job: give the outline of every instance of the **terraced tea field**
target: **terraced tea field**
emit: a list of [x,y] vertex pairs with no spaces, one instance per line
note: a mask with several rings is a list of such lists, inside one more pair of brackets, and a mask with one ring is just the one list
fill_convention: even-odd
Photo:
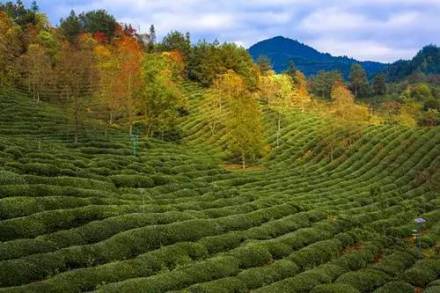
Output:
[[[72,144],[72,130],[61,111],[44,104],[35,105],[27,98],[12,92],[0,95],[0,292],[273,292],[440,292],[440,128],[409,129],[397,126],[366,126],[350,137],[342,130],[328,131],[328,122],[313,114],[294,112],[284,121],[279,148],[274,148],[260,169],[252,171],[228,171],[223,168],[221,149],[224,133],[220,130],[213,136],[204,118],[210,111],[203,102],[202,92],[189,85],[191,113],[180,122],[186,136],[182,144],[142,139],[136,156],[125,132],[113,129],[106,137],[102,127],[91,121],[78,145]],[[330,133],[339,141],[350,141],[335,149],[332,161],[322,140]],[[414,240],[415,219],[420,217],[427,220],[420,230],[419,251]],[[267,110],[266,123],[271,123],[273,115]],[[277,138],[273,130],[269,135],[271,143]]]

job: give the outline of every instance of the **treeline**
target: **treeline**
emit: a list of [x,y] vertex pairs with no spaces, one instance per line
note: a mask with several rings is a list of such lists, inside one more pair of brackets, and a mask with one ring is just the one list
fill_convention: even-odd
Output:
[[[206,88],[206,100],[213,112],[207,118],[212,136],[221,130],[227,133],[225,146],[232,160],[238,161],[245,167],[248,162],[256,161],[268,151],[260,104],[265,104],[275,115],[276,147],[283,127],[282,119],[291,109],[310,110],[338,117],[344,121],[372,122],[378,119],[372,113],[372,107],[358,102],[388,94],[392,88],[381,74],[369,81],[363,67],[357,64],[352,67],[349,82],[345,82],[338,72],[322,72],[309,80],[292,65],[284,74],[276,74],[271,68],[270,61],[264,58],[254,63],[247,50],[234,44],[200,41],[195,44],[191,43],[190,35],[175,31],[169,33],[158,43],[153,24],[145,35],[138,32],[128,24],[121,24],[103,9],[77,14],[73,11],[55,27],[51,26],[44,14],[40,12],[35,2],[27,9],[21,1],[0,4],[0,88],[14,87],[27,91],[37,103],[41,100],[61,105],[70,115],[74,129],[74,140],[78,143],[85,118],[90,116],[104,123],[107,128],[122,127],[127,129],[130,135],[138,134],[168,140],[178,140],[181,136],[178,126],[178,118],[189,114],[184,86],[185,82],[192,81]],[[405,121],[416,115],[407,100],[400,108],[395,105],[388,111],[389,104],[380,107],[386,108],[383,123],[400,123],[400,118]],[[413,92],[411,87],[407,96],[413,100]],[[425,125],[437,125],[431,121],[418,124]],[[439,114],[430,108],[429,113]]]
[[330,100],[333,85],[338,82],[342,82],[346,84],[353,94],[357,101],[367,103],[373,112],[381,118],[382,123],[393,124],[402,124],[408,126],[435,126],[440,125],[440,79],[435,75],[427,75],[420,72],[415,72],[402,80],[396,81],[391,81],[387,72],[375,75],[370,81],[365,71],[360,64],[354,64],[351,69],[349,80],[345,82],[340,72],[336,71],[324,71],[320,72],[309,80],[309,89],[314,96],[322,100]]
[[[258,69],[245,49],[234,44],[202,41],[192,45],[189,34],[172,31],[160,42],[156,42],[156,30],[152,25],[148,34],[141,34],[128,25],[119,24],[115,18],[103,10],[90,11],[77,14],[73,11],[56,27],[52,27],[35,2],[27,9],[21,1],[0,4],[0,88],[14,88],[23,90],[32,95],[36,104],[42,100],[60,105],[68,112],[74,126],[74,141],[79,142],[84,120],[89,117],[103,121],[107,127],[123,127],[128,129],[130,135],[136,134],[156,137],[167,140],[179,140],[180,134],[177,125],[178,118],[188,114],[187,103],[183,88],[184,80],[191,80],[212,89],[211,93],[226,101],[222,108],[226,116],[222,116],[221,122],[231,130],[227,145],[232,157],[239,157],[243,164],[261,156],[264,147],[263,130],[256,92],[258,88]],[[237,91],[233,93],[227,86],[234,86]]]

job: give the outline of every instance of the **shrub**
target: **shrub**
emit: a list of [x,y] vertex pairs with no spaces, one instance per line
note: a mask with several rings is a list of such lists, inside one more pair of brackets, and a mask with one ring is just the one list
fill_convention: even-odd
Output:
[[191,293],[209,293],[213,292],[220,293],[234,293],[247,292],[247,287],[237,278],[233,277],[225,278],[209,282],[193,285],[187,290]]
[[382,285],[386,283],[390,279],[385,273],[378,271],[370,269],[365,269],[359,271],[353,272],[349,272],[342,275],[336,280],[336,283],[342,283],[350,285],[355,288],[363,292],[370,292]]
[[414,293],[415,288],[409,284],[405,282],[401,281],[394,281],[386,284],[380,288],[374,291],[374,293],[393,293],[397,292],[402,293]]
[[264,247],[257,245],[251,245],[239,248],[230,253],[230,254],[240,262],[240,268],[245,268],[259,266],[267,264],[272,261],[272,257],[268,250]]
[[41,163],[27,163],[29,164],[25,164],[22,166],[22,170],[26,173],[44,176],[53,177],[61,174],[61,170],[55,166],[47,164]]
[[404,273],[404,279],[410,283],[418,287],[424,287],[429,283],[436,279],[437,275],[434,271],[428,268],[411,268]]
[[268,265],[261,267],[253,268],[243,271],[236,276],[245,284],[248,289],[253,289],[264,286],[285,278],[289,276],[292,276],[299,272],[299,269],[297,265],[287,260],[281,260]]
[[110,177],[111,181],[112,180],[116,187],[120,188],[120,187],[141,188],[147,188],[156,186],[152,178],[146,176],[134,175],[115,175]]
[[311,293],[357,293],[361,292],[357,289],[349,285],[343,284],[325,284],[323,285],[319,285],[313,288],[310,292]]

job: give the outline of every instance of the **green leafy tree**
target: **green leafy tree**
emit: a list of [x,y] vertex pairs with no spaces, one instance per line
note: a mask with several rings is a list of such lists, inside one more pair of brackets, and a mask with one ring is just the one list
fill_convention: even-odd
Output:
[[106,11],[101,9],[102,10],[95,10],[80,14],[79,17],[80,22],[82,31],[93,34],[100,33],[104,33],[108,40],[111,40],[113,37],[118,24],[113,16]]
[[253,61],[247,50],[234,44],[225,43],[221,45],[215,42],[213,43],[209,43],[202,41],[193,47],[191,57],[188,64],[189,78],[198,82],[207,87],[211,86],[218,75],[226,73],[228,70],[232,70],[241,76],[244,80],[249,88],[256,89],[257,83],[258,70]]
[[175,64],[175,60],[164,54],[148,54],[145,58],[143,65],[144,90],[142,95],[143,99],[143,104],[144,118],[146,126],[147,135],[152,136],[158,136],[163,139],[166,132],[176,131],[177,121],[179,115],[179,111],[185,104],[184,96],[179,85],[180,74],[179,69]]
[[341,73],[337,71],[321,71],[312,79],[311,86],[311,90],[312,94],[323,99],[330,100],[331,98],[331,93],[333,85],[337,82],[342,82],[343,79]]
[[5,4],[0,3],[0,10],[6,13],[13,21],[24,29],[29,25],[33,25],[37,24],[38,18],[37,20],[38,8],[34,0],[32,3],[30,9],[26,8],[21,0],[17,0],[15,3],[8,1],[4,3]]
[[172,31],[165,36],[160,44],[158,44],[158,49],[162,51],[179,51],[183,56],[186,62],[189,58],[191,51],[191,41],[189,35],[190,34],[184,34],[180,32],[176,31]]
[[351,90],[356,98],[366,97],[368,95],[369,87],[367,75],[364,69],[361,64],[356,63],[352,65],[350,73],[350,86]]
[[78,35],[80,34],[82,30],[81,23],[79,18],[76,14],[72,9],[69,16],[65,19],[61,19],[60,24],[60,29],[63,34],[70,43],[74,43],[77,39]]
[[386,84],[385,75],[383,74],[379,74],[375,76],[373,80],[372,85],[373,94],[378,96],[386,94],[386,89],[387,91]]

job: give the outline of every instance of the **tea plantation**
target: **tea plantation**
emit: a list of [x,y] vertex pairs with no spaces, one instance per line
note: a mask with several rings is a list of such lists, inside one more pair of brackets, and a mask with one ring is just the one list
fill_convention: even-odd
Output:
[[[43,103],[36,105],[30,99],[15,92],[5,92],[0,95],[0,292],[311,292],[315,293],[396,292],[440,292],[440,128],[406,128],[398,126],[363,126],[352,133],[341,129],[330,131],[328,121],[312,113],[293,112],[284,120],[279,148],[275,147],[275,126],[273,113],[265,111],[266,123],[274,127],[268,136],[272,146],[271,153],[260,166],[249,171],[231,171],[223,166],[224,133],[220,129],[213,136],[207,121],[210,109],[204,103],[202,91],[189,84],[186,89],[190,95],[190,114],[181,120],[184,140],[179,144],[141,138],[136,156],[125,130],[113,130],[108,133],[97,122],[89,121],[79,144],[73,144],[73,129],[61,110]],[[339,143],[332,150],[332,160],[328,154],[328,144],[323,143],[330,135]],[[419,227],[419,238],[415,241],[416,217],[427,221]]]

